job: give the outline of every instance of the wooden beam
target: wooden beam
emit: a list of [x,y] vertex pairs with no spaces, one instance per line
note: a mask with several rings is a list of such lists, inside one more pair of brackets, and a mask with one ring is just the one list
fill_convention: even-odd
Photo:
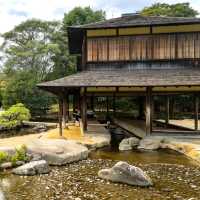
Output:
[[194,94],[194,106],[195,104],[194,114],[195,128],[196,132],[197,131],[199,127],[198,124],[199,118],[198,120],[199,116],[198,118],[199,104],[199,96],[196,94]]
[[113,99],[113,114],[115,117],[116,113],[116,96],[114,92]]
[[87,129],[87,100],[85,88],[84,87],[84,91],[81,95],[81,116],[83,124],[83,128],[85,132]]
[[168,95],[166,97],[166,103],[165,107],[166,115],[165,121],[166,125],[169,124],[169,120],[170,116],[169,117],[170,109],[170,99]]
[[69,119],[69,103],[68,99],[69,101],[68,94],[64,94],[62,98],[63,98],[62,102],[63,101],[62,109],[64,109],[62,111],[63,115],[62,119],[63,123],[63,128],[66,128],[66,123],[68,123]]
[[152,87],[147,87],[146,94],[146,134],[149,135],[151,134],[152,130]]
[[77,95],[75,94],[73,94],[73,113],[75,113],[77,108]]
[[107,113],[106,114],[108,118],[109,115],[109,97],[106,97],[106,111]]
[[58,114],[59,122],[59,135],[62,136],[62,118],[63,112],[62,114],[63,110],[63,102],[61,96],[59,99],[59,110]]
[[91,108],[92,111],[95,111],[94,104],[94,97],[93,94],[90,98]]

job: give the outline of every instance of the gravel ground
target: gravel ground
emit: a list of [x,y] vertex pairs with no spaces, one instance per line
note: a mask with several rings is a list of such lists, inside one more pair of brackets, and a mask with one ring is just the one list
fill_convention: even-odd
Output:
[[51,168],[51,172],[49,175],[45,175],[29,177],[23,177],[7,174],[2,175],[1,180],[1,187],[7,200],[63,200],[139,200],[164,200],[168,199],[173,200],[173,199],[180,200],[196,200],[200,199],[200,167],[196,166],[188,166],[169,164],[134,164],[140,167],[147,172],[155,184],[153,187],[146,188],[142,188],[108,182],[100,179],[97,175],[98,170],[105,168],[112,167],[117,161],[96,159],[92,160],[88,159],[80,162],[57,168],[57,167]]

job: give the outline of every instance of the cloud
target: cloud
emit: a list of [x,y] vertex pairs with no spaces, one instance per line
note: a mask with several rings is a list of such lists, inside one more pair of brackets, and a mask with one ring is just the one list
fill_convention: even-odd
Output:
[[[12,29],[16,25],[25,20],[29,18],[37,18],[45,20],[61,20],[64,13],[69,11],[77,6],[83,6],[81,7],[89,6],[94,9],[100,9],[105,10],[107,14],[107,18],[116,17],[120,16],[122,13],[133,12],[140,10],[145,6],[149,6],[159,0],[1,0],[0,1],[0,33],[8,31]],[[191,4],[192,7],[200,11],[200,1],[194,0],[188,0]],[[172,3],[185,2],[185,0],[160,0],[158,2]]]

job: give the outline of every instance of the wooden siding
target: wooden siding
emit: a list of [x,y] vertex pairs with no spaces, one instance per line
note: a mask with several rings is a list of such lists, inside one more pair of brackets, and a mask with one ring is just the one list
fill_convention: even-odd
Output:
[[150,27],[136,27],[132,28],[119,28],[119,30],[118,34],[121,35],[133,35],[150,34],[151,30],[150,32]]
[[175,25],[165,26],[161,26],[153,27],[152,29],[152,33],[173,33],[188,32],[196,32],[200,31],[200,24],[190,24],[186,25]]
[[87,38],[87,62],[113,61],[135,61],[158,60],[166,60],[187,59],[191,59],[200,58],[200,33],[181,33],[177,34],[169,34],[153,35],[131,36],[127,36],[96,38]]
[[117,34],[117,29],[101,29],[97,30],[87,30],[87,37],[92,37],[107,36],[116,36]]

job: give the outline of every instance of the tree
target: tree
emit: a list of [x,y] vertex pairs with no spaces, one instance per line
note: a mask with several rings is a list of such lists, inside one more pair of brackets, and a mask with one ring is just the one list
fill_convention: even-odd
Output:
[[12,30],[8,32],[3,34],[4,42],[1,48],[5,60],[3,68],[4,75],[6,76],[6,80],[4,84],[3,95],[3,103],[6,108],[16,103],[22,102],[26,106],[33,111],[40,107],[47,107],[49,100],[50,96],[40,91],[36,88],[36,84],[42,81],[47,80],[47,74],[51,72],[54,65],[53,57],[59,52],[59,48],[57,44],[52,42],[53,34],[58,31],[59,27],[59,22],[51,22],[32,19],[33,20],[28,20],[22,23],[17,26]]
[[100,21],[105,20],[105,12],[101,10],[94,11],[89,7],[82,8],[80,7],[76,7],[68,13],[64,15],[63,24],[65,28],[69,26],[81,25],[91,23]]
[[76,70],[76,56],[73,56],[69,55],[68,46],[68,41],[67,30],[69,26],[80,25],[101,21],[105,19],[105,12],[101,10],[94,11],[89,7],[82,8],[80,7],[76,7],[68,13],[65,14],[62,23],[61,29],[54,34],[54,42],[58,44],[60,50],[53,58],[55,64],[53,69],[51,73],[47,77],[52,80],[53,79],[68,75],[74,73]]
[[189,3],[182,3],[172,4],[160,3],[156,3],[149,7],[144,7],[146,8],[142,9],[140,13],[143,15],[148,16],[160,16],[177,17],[196,17],[198,14],[198,12],[191,7]]

